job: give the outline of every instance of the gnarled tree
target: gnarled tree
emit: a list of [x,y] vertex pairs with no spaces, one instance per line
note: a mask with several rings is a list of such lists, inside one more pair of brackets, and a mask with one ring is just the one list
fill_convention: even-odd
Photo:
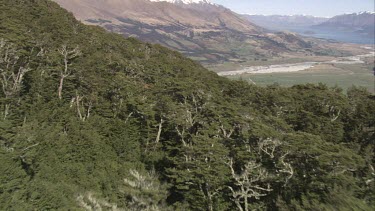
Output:
[[[246,211],[250,210],[250,200],[253,199],[259,200],[261,197],[266,196],[273,191],[270,180],[275,176],[280,177],[286,175],[285,184],[292,177],[294,173],[291,165],[284,160],[288,153],[284,153],[276,152],[277,150],[283,143],[277,139],[269,138],[267,139],[262,139],[258,142],[257,149],[249,152],[250,154],[255,153],[256,159],[251,159],[244,164],[239,171],[236,171],[234,162],[231,157],[227,163],[230,169],[234,186],[228,186],[232,194],[232,199],[240,211]],[[266,168],[260,161],[264,159],[271,159],[275,165],[274,169]],[[277,173],[283,173],[281,175]]]
[[61,45],[63,46],[59,49],[58,50],[59,54],[62,56],[63,60],[63,68],[60,72],[60,81],[58,91],[58,95],[59,99],[62,99],[62,94],[64,81],[65,79],[73,74],[73,72],[72,68],[69,68],[71,64],[72,61],[81,55],[81,51],[80,51],[78,46],[73,49],[68,49],[70,48],[66,45]]
[[10,43],[3,39],[0,39],[0,75],[1,73],[0,79],[2,87],[2,91],[5,97],[6,101],[4,111],[4,119],[6,119],[9,113],[11,103],[8,101],[12,98],[16,98],[21,90],[24,77],[26,73],[30,71],[29,66],[29,58],[23,58],[19,55],[21,51],[15,47],[12,43]]

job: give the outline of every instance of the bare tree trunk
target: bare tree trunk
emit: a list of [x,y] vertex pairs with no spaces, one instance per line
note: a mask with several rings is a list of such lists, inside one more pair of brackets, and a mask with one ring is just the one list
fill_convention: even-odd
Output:
[[125,124],[127,124],[127,123],[133,114],[133,112],[131,112],[127,117],[125,121]]
[[185,129],[183,127],[182,132],[178,129],[178,126],[175,127],[175,128],[177,132],[181,139],[181,141],[184,147],[187,147],[188,146],[187,143],[184,138]]
[[213,211],[213,204],[212,197],[208,192],[208,198],[207,196],[208,200],[208,211]]
[[213,208],[212,201],[209,200],[208,203],[209,203],[208,206],[208,211],[213,211]]
[[61,75],[60,82],[58,90],[58,96],[61,101],[62,98],[62,92],[64,80],[65,76],[63,75]]
[[91,114],[92,104],[91,100],[89,103],[89,108],[88,106],[87,112],[86,119],[89,119]]
[[7,104],[5,105],[4,116],[4,121],[6,119],[9,113],[10,105],[11,104]]
[[78,114],[80,119],[83,120],[84,120],[81,113],[80,108],[80,98],[78,94],[75,95],[77,95],[76,98],[76,102],[77,112]]
[[241,205],[239,200],[235,200],[235,203],[237,207],[240,211],[244,211]]
[[154,142],[159,143],[162,130],[162,125],[164,121],[162,120],[164,119],[161,119],[159,125],[158,133],[157,134],[156,141]]
[[205,197],[207,201],[207,207],[208,211],[213,211],[213,199],[212,199],[214,194],[211,194],[210,187],[208,183],[207,182],[204,184],[205,188],[204,187],[205,191],[202,193],[206,195],[206,197]]
[[64,65],[64,70],[61,70],[60,75],[61,75],[59,88],[58,90],[58,94],[60,101],[62,98],[62,94],[64,79],[72,74],[72,72],[69,68],[69,61],[81,55],[81,53],[79,50],[78,46],[72,50],[68,50],[68,49],[67,45],[63,45],[58,51],[63,57]]
[[246,197],[244,197],[244,207],[245,209],[243,210],[248,211],[248,198]]

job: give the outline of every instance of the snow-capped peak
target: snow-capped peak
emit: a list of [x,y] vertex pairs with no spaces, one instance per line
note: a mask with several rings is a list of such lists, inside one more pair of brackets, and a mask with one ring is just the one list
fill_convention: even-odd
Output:
[[362,12],[347,13],[342,14],[345,15],[364,15],[362,14],[369,15],[375,15],[375,12],[369,11],[360,11]]
[[375,12],[369,11],[363,11],[356,14],[359,14],[357,15],[366,14],[371,14],[371,15],[375,14]]
[[156,2],[167,2],[177,4],[181,3],[184,4],[214,4],[212,3],[208,0],[151,0],[149,1]]

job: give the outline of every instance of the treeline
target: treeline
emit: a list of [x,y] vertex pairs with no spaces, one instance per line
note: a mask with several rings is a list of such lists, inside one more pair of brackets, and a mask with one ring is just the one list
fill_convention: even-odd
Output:
[[285,88],[276,85],[264,88],[222,78],[177,53],[160,46],[140,42],[133,38],[125,39],[119,35],[108,33],[97,27],[82,25],[70,14],[49,0],[1,0],[0,5],[0,83],[0,210],[242,210],[373,210],[375,203],[374,184],[375,96],[363,89],[354,87],[344,94],[341,89],[309,84]]

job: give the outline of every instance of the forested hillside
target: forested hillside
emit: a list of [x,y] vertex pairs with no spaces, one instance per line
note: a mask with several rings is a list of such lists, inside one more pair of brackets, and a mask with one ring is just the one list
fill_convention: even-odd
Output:
[[82,25],[75,18],[50,0],[0,0],[0,125],[0,210],[242,210],[373,210],[375,204],[374,135],[375,127],[375,97],[362,88],[352,88],[346,95],[338,88],[328,88],[324,85],[305,85],[283,88],[276,85],[264,88],[222,78],[204,68],[199,64],[163,47],[109,33],[98,27]]

